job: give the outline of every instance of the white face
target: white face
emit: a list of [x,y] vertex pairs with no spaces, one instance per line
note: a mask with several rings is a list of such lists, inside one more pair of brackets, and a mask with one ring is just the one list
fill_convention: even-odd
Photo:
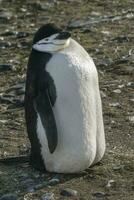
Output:
[[35,44],[33,45],[33,49],[34,49],[41,52],[51,52],[53,53],[61,50],[67,47],[68,45],[69,47],[70,39],[71,38],[63,39],[57,39],[57,36],[60,34],[58,33],[56,34],[54,34],[49,37],[43,39],[39,41]]

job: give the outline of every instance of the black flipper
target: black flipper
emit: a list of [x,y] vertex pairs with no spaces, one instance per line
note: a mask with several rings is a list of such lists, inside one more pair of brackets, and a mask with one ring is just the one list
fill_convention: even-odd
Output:
[[34,101],[35,99],[38,95],[38,84],[40,75],[45,65],[49,60],[51,57],[51,55],[46,53],[47,54],[44,54],[40,52],[34,51],[32,49],[32,51],[29,57],[27,72],[26,86],[25,93],[25,114],[27,130],[28,135],[31,145],[30,163],[34,168],[42,171],[43,169],[43,172],[45,168],[45,164],[42,157],[41,152],[41,145],[38,138],[36,130],[37,114],[34,107]]
[[48,142],[48,146],[51,153],[53,153],[55,150],[57,145],[58,137],[56,124],[54,116],[52,106],[53,108],[56,98],[56,92],[55,88],[54,83],[50,75],[44,70],[40,79],[38,91],[39,91],[38,95],[35,99],[35,105],[36,109],[40,116],[42,124],[45,130],[46,135]]

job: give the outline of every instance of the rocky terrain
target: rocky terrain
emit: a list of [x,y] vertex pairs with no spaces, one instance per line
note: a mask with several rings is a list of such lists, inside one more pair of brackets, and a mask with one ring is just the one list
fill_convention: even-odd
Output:
[[32,0],[0,0],[0,159],[12,156],[29,155],[30,147],[26,132],[24,116],[24,103],[25,77],[28,58],[31,48],[32,39],[36,30],[42,25],[49,22],[53,22],[59,26],[71,32],[73,38],[77,40],[88,52],[93,58],[98,70],[100,87],[102,99],[107,148],[104,157],[100,163],[78,175],[65,175],[59,174],[41,173],[32,169],[27,162],[10,164],[0,164],[0,200],[39,200],[62,200],[66,199],[83,200],[95,200],[99,199],[110,200],[134,200],[134,1],[132,0],[68,0],[42,0],[38,1]]

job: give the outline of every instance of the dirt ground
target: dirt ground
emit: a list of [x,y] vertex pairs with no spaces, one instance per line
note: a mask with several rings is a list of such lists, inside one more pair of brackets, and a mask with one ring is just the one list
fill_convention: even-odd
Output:
[[[93,58],[98,70],[101,94],[102,98],[105,129],[107,147],[105,155],[100,163],[79,175],[61,175],[45,173],[40,173],[34,170],[26,163],[8,165],[0,164],[0,196],[10,193],[16,195],[19,200],[37,200],[48,192],[53,194],[55,199],[64,200],[64,199],[91,200],[103,199],[110,200],[134,200],[134,9],[134,0],[89,0],[53,0],[49,1],[43,0],[38,1],[32,0],[1,0],[0,3],[0,104],[0,158],[4,158],[8,156],[23,155],[27,155],[30,148],[25,127],[23,99],[24,95],[24,85],[27,62],[31,47],[32,38],[36,30],[42,25],[49,22],[53,22],[59,26],[68,30],[72,33],[72,37],[85,47],[88,52]],[[60,191],[65,188],[70,188],[78,192],[76,196],[65,197]],[[58,179],[57,183],[50,184],[52,179]]]

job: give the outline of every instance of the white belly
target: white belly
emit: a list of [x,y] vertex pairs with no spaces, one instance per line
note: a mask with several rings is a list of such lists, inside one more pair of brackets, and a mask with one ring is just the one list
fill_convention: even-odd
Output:
[[47,141],[44,130],[41,123],[40,116],[38,116],[37,130],[38,134],[41,144],[42,148],[41,147],[42,154],[45,164],[47,170],[50,171],[62,173],[70,173],[79,172],[89,167],[93,163],[98,162],[104,154],[105,147],[105,143],[102,117],[100,96],[99,91],[97,74],[96,69],[92,60],[82,48],[81,56],[77,56],[77,48],[75,51],[71,52],[69,48],[58,53],[54,54],[52,58],[47,65],[46,69],[49,73],[53,79],[56,87],[57,98],[53,110],[55,117],[58,133],[58,144],[53,154],[50,153],[48,148]]

